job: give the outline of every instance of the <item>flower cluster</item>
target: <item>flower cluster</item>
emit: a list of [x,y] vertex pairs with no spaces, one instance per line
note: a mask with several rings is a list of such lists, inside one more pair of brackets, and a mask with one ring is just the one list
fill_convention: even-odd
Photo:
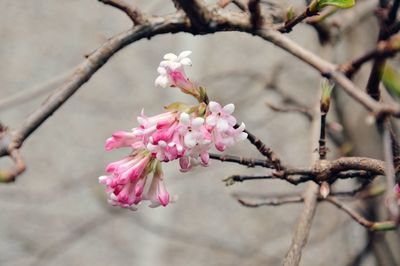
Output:
[[[146,116],[143,111],[137,119],[138,126],[127,132],[123,131],[117,131],[106,141],[105,148],[108,151],[119,148],[128,147],[132,149],[132,153],[123,159],[110,164],[105,168],[108,175],[99,177],[100,183],[106,185],[106,190],[109,194],[109,202],[114,205],[132,209],[143,200],[151,201],[150,207],[166,206],[172,199],[166,189],[163,179],[163,174],[160,163],[179,159],[180,168],[181,172],[187,172],[197,165],[207,166],[209,162],[209,150],[214,146],[218,151],[223,151],[247,137],[244,124],[237,126],[236,118],[232,116],[234,109],[233,103],[223,106],[216,102],[205,100],[203,88],[195,87],[185,75],[184,66],[191,65],[191,61],[188,57],[191,52],[185,51],[177,55],[167,53],[157,70],[159,75],[154,83],[159,87],[178,87],[184,92],[195,97],[200,102],[195,107],[180,103],[174,103],[167,107],[165,112],[155,116]],[[147,178],[153,172],[153,178],[146,192],[145,187]]]

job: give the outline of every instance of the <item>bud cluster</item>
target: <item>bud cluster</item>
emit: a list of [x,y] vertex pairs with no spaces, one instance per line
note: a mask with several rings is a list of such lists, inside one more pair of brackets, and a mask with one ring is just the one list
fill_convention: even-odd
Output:
[[[137,118],[138,126],[129,131],[117,131],[106,141],[105,148],[108,151],[119,148],[126,147],[133,149],[130,155],[119,161],[109,164],[106,168],[108,175],[99,177],[100,183],[106,185],[110,203],[124,208],[137,209],[132,205],[138,205],[143,199],[151,202],[150,207],[165,206],[173,200],[165,188],[161,163],[166,163],[178,159],[181,172],[187,172],[197,165],[207,166],[209,162],[209,150],[214,147],[219,151],[223,151],[247,137],[244,123],[238,126],[235,118],[232,114],[235,108],[233,104],[222,106],[218,103],[213,101],[208,102],[203,88],[195,86],[185,75],[184,66],[191,65],[191,61],[188,57],[191,52],[185,51],[178,56],[167,53],[157,70],[159,75],[154,83],[159,87],[178,87],[181,91],[194,97],[199,101],[199,105],[191,106],[181,103],[174,103],[166,107],[166,111],[158,115],[147,117],[142,110],[141,115]],[[152,182],[145,193],[145,186],[147,178],[153,172]]]

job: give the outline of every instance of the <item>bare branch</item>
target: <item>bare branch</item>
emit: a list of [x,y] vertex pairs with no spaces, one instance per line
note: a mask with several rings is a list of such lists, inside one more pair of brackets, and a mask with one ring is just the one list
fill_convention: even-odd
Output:
[[334,197],[327,197],[326,200],[345,212],[353,219],[359,223],[361,225],[367,228],[372,231],[379,231],[396,230],[396,225],[393,221],[375,222],[370,221],[365,218],[356,212],[346,205],[342,203]]
[[396,35],[386,41],[380,41],[377,46],[374,50],[370,51],[358,58],[354,59],[350,62],[344,64],[339,67],[346,75],[350,77],[360,69],[360,67],[370,60],[379,58],[384,59],[393,56],[400,51],[400,45],[397,43],[400,43],[400,35]]
[[255,208],[265,206],[277,206],[285,204],[295,203],[299,203],[304,202],[304,197],[300,196],[301,195],[295,196],[296,195],[292,196],[271,197],[262,201],[263,202],[250,202],[250,201],[239,198],[237,198],[237,201],[241,204],[246,207]]
[[10,151],[9,150],[9,155],[12,159],[14,163],[14,165],[11,169],[7,170],[0,171],[0,183],[7,183],[14,182],[17,176],[18,176],[25,171],[26,167],[25,163],[22,158],[20,154],[18,149],[14,149]]
[[286,21],[284,25],[278,28],[277,30],[282,33],[288,33],[292,31],[295,26],[307,18],[310,17],[317,15],[319,13],[316,11],[311,11],[310,7],[308,5],[306,9],[304,12],[290,20]]
[[219,0],[218,3],[218,5],[222,8],[224,8],[231,3],[237,6],[240,10],[245,12],[246,10],[247,12],[247,8],[246,5],[239,0]]
[[311,112],[308,107],[302,106],[279,106],[276,104],[271,102],[267,102],[266,105],[272,110],[276,112],[289,113],[298,113],[305,116],[306,119],[307,117],[307,120],[311,120],[312,119],[312,115]]
[[390,130],[390,125],[388,121],[384,121],[380,126],[383,144],[384,156],[386,164],[386,170],[385,168],[387,189],[386,194],[386,203],[391,219],[397,222],[400,222],[400,212],[397,200],[397,194],[394,190],[395,184],[396,184],[395,179],[396,178],[394,165],[393,161],[392,142]]
[[276,154],[272,149],[268,147],[258,138],[247,130],[244,130],[248,135],[247,139],[256,147],[259,152],[270,160],[276,170],[279,171],[281,170],[281,164],[280,160]]
[[258,30],[257,35],[264,39],[269,41],[280,47],[316,69],[324,76],[332,80],[343,88],[345,92],[369,110],[379,116],[388,114],[392,114],[396,116],[400,116],[400,106],[383,104],[376,101],[358,88],[341,72],[337,70],[337,66],[330,63],[295,43],[285,36],[278,32],[267,29],[262,30]]
[[[303,195],[304,199],[304,204],[303,209],[299,217],[295,228],[290,247],[283,261],[283,266],[298,266],[302,255],[302,251],[307,242],[313,220],[317,206],[319,194],[319,186],[314,183],[309,183]],[[310,135],[311,143],[311,150],[313,150],[313,146],[319,134],[319,125],[318,120],[316,116],[314,116],[311,125]],[[310,164],[313,165],[319,162],[318,157],[315,153],[311,153]],[[315,109],[318,109],[318,104]]]
[[249,0],[248,3],[248,9],[250,13],[250,22],[252,26],[254,29],[258,28],[262,25],[263,21],[263,18],[261,12],[261,7],[260,0]]
[[290,172],[294,173],[290,175],[233,175],[226,178],[222,181],[226,182],[226,185],[232,185],[236,182],[242,182],[250,180],[258,180],[273,179],[277,179],[284,180],[294,185],[295,185],[309,181],[313,181],[313,177],[310,175],[301,175],[297,177],[293,177],[293,175],[296,175],[301,174],[304,172],[300,168],[298,172],[299,173],[294,174],[295,171],[293,170]]
[[208,26],[211,21],[211,15],[208,9],[207,8],[206,3],[202,0],[177,0],[175,1],[179,3],[180,8],[182,8],[189,18],[193,26],[197,28],[202,30],[208,27]]
[[[258,36],[270,42],[287,51],[316,69],[323,75],[329,77],[342,87],[345,91],[369,110],[380,116],[391,114],[400,117],[400,107],[396,105],[388,105],[375,101],[359,89],[338,70],[336,66],[305,49],[275,30],[270,29],[268,25],[264,25],[262,29],[254,30],[249,22],[248,17],[234,12],[222,12],[225,10],[209,10],[204,6],[202,1],[186,1],[180,0],[183,9],[189,12],[194,20],[203,23],[212,15],[213,28],[207,28],[206,32],[190,24],[182,12],[162,17],[151,17],[146,24],[136,26],[118,35],[113,37],[90,55],[85,60],[62,86],[58,89],[35,111],[26,119],[20,127],[10,133],[11,137],[11,146],[16,149],[20,147],[26,138],[33,132],[54,112],[86,82],[90,79],[93,74],[107,62],[109,58],[121,49],[133,42],[159,34],[181,32],[188,32],[195,34],[213,33],[217,31],[244,31]],[[253,135],[249,134],[249,140],[272,162],[275,169],[280,169],[280,162],[275,154]],[[0,151],[0,157],[8,154],[9,147],[1,146]],[[260,165],[271,167],[271,162],[263,161]],[[251,166],[253,162],[245,162]],[[225,157],[224,159],[233,159]]]
[[274,166],[272,163],[266,160],[263,160],[251,158],[246,158],[237,156],[229,155],[222,155],[210,153],[210,159],[218,160],[224,162],[231,162],[236,163],[247,166],[247,167],[252,168],[256,166],[260,166],[266,168],[273,168]]
[[143,24],[147,22],[147,20],[143,14],[141,13],[139,9],[131,4],[126,2],[123,0],[98,0],[104,4],[112,6],[124,12],[132,21],[135,25]]
[[302,212],[298,220],[292,241],[291,247],[285,257],[283,264],[285,266],[294,266],[299,264],[301,257],[302,249],[306,244],[311,227],[312,222],[316,209],[318,196],[319,186],[313,183],[310,183],[307,188],[305,192],[304,199],[304,207]]

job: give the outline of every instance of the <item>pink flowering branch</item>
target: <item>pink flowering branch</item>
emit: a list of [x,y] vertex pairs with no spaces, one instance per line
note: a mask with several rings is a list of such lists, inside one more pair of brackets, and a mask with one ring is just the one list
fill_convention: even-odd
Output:
[[[189,171],[198,165],[207,166],[210,159],[236,163],[249,167],[257,166],[272,169],[270,174],[249,176],[235,175],[224,180],[228,185],[249,180],[272,179],[284,180],[294,185],[311,181],[303,195],[294,195],[266,200],[260,203],[253,203],[240,199],[240,203],[248,207],[304,202],[304,207],[295,230],[291,247],[284,261],[284,265],[298,265],[307,239],[318,202],[325,200],[335,205],[363,226],[371,230],[396,230],[399,213],[398,207],[400,194],[399,184],[395,185],[394,178],[398,171],[393,162],[396,158],[391,150],[397,142],[386,126],[382,132],[385,155],[385,161],[356,157],[346,157],[328,161],[326,141],[327,129],[326,115],[329,109],[329,99],[321,100],[320,130],[318,151],[319,157],[308,167],[290,167],[280,160],[276,153],[256,136],[248,131],[243,124],[238,124],[232,114],[234,110],[234,104],[221,105],[209,99],[205,89],[194,84],[186,75],[184,67],[191,65],[190,52],[184,51],[178,55],[166,53],[157,70],[159,75],[154,83],[161,87],[175,87],[197,99],[199,105],[191,106],[173,102],[162,114],[148,117],[143,112],[138,118],[138,126],[131,131],[116,131],[106,142],[105,149],[110,150],[126,147],[132,149],[123,159],[109,164],[106,168],[107,175],[101,176],[98,181],[106,187],[110,204],[134,210],[140,202],[149,201],[150,207],[165,206],[174,201],[165,186],[162,164],[178,159],[181,172]],[[374,115],[380,123],[390,116],[400,117],[400,105],[394,103],[388,104],[381,101],[379,91],[380,74],[378,70],[385,60],[399,51],[398,36],[389,37],[400,30],[400,23],[395,20],[400,1],[386,7],[389,11],[380,35],[380,42],[375,50],[345,65],[338,66],[309,51],[282,34],[290,31],[303,20],[318,13],[311,5],[299,16],[287,21],[283,27],[276,29],[261,11],[261,1],[251,0],[243,8],[240,1],[219,1],[219,6],[206,4],[203,0],[173,0],[177,10],[175,14],[159,17],[145,15],[136,7],[122,0],[98,0],[125,12],[135,24],[132,28],[113,37],[92,53],[58,89],[15,130],[2,129],[0,133],[0,156],[10,156],[15,165],[8,171],[0,172],[0,182],[11,182],[26,169],[19,150],[27,138],[80,88],[117,52],[131,43],[160,34],[186,32],[196,35],[210,34],[225,31],[238,31],[254,35],[274,44],[301,60],[337,85]],[[339,201],[334,196],[354,196],[362,192],[376,176],[387,174],[387,201],[392,220],[381,222],[370,221]],[[262,159],[208,153],[213,146],[221,152],[245,138],[266,158]],[[353,73],[371,59],[375,61],[370,78],[367,93],[359,89],[346,75]],[[361,186],[353,191],[331,192],[329,186],[337,180],[357,177],[364,180]],[[243,11],[233,12],[222,9],[230,2],[235,4]],[[302,110],[311,120],[314,116],[308,110]],[[150,184],[145,186],[147,179]]]
[[[196,34],[213,33],[219,31],[244,31],[258,36],[277,45],[318,70],[324,75],[329,77],[337,83],[351,96],[371,111],[377,115],[390,114],[396,116],[400,116],[400,108],[396,105],[389,105],[376,102],[359,89],[338,70],[336,66],[330,63],[299,46],[299,45],[265,25],[259,30],[253,30],[246,16],[235,13],[230,11],[226,12],[216,12],[215,9],[211,10],[201,4],[201,11],[191,11],[204,22],[204,14],[208,14],[209,22],[213,22],[213,28],[208,27],[210,23],[206,24],[206,31],[200,31],[187,22],[185,14],[180,12],[162,17],[148,17],[146,23],[142,25],[138,25],[133,28],[113,37],[94,52],[82,63],[65,83],[39,108],[28,117],[21,127],[12,132],[12,145],[17,148],[21,146],[24,140],[38,127],[71,96],[102,66],[106,63],[111,56],[124,47],[143,38],[149,38],[155,35],[169,33],[173,33],[181,31]],[[7,155],[3,146],[0,150],[0,156]],[[186,10],[192,8],[186,5]],[[197,5],[201,2],[196,1]],[[186,1],[182,1],[188,5]]]

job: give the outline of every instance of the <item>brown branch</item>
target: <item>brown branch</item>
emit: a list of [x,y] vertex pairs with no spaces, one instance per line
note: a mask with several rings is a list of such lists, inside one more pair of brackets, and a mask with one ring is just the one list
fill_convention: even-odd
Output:
[[400,105],[389,105],[377,102],[364,92],[355,86],[342,72],[338,70],[338,67],[307,50],[292,41],[281,33],[268,29],[258,30],[257,35],[266,40],[271,42],[290,53],[301,60],[305,62],[320,72],[324,76],[332,80],[337,84],[341,86],[342,89],[354,99],[370,111],[379,116],[388,114],[392,114],[396,116],[400,116]]
[[386,194],[386,205],[390,215],[391,219],[397,223],[400,223],[400,212],[397,200],[397,193],[394,191],[396,175],[393,161],[392,142],[391,134],[390,125],[388,121],[384,121],[379,125],[383,143],[383,151],[384,157],[386,164],[386,169],[385,169],[387,189]]
[[[168,32],[174,33],[181,30],[186,27],[183,14],[178,13],[176,14],[167,16],[160,18],[154,18],[146,25],[140,25],[121,33],[111,38],[99,48],[86,58],[86,60],[80,65],[77,68],[71,76],[34,111],[27,118],[17,129],[12,131],[7,130],[0,135],[0,157],[10,155],[9,151],[20,148],[25,140],[45,121],[60,107],[85,83],[90,79],[92,75],[108,61],[110,57],[123,48],[131,43],[139,40],[143,38],[149,38],[155,35]],[[16,171],[17,174],[23,171]],[[15,177],[9,179],[15,179]]]
[[[376,57],[373,62],[373,65],[371,70],[366,88],[366,92],[374,99],[378,101],[380,100],[381,94],[379,86],[383,74],[383,70],[386,62],[386,58],[380,57]],[[378,42],[389,39],[393,34],[387,30],[389,28],[394,24],[394,18],[387,17],[391,15],[390,9],[388,10],[389,6],[385,6],[380,9],[377,13],[380,23],[380,29],[379,31]],[[396,14],[398,6],[396,7],[397,3],[394,7],[396,10]]]
[[[302,255],[302,251],[307,242],[311,227],[312,223],[316,210],[318,201],[319,193],[319,186],[314,183],[309,183],[303,195],[304,197],[304,204],[303,209],[299,217],[295,228],[290,247],[283,261],[283,266],[298,266]],[[314,143],[317,138],[319,130],[318,119],[314,115],[311,125],[310,135],[311,141],[311,151],[315,150],[314,149]],[[313,165],[319,162],[318,157],[315,153],[311,152],[310,164]]]
[[[332,161],[324,160],[320,160],[316,162],[310,167],[300,168],[302,167],[292,167],[282,166],[281,171],[279,172],[274,172],[273,175],[257,175],[253,176],[245,175],[238,175],[234,176],[233,181],[237,181],[241,182],[250,179],[269,179],[273,178],[285,180],[291,183],[296,184],[312,180],[318,183],[326,181],[327,182],[332,183],[338,179],[358,178],[369,179],[377,175],[384,175],[386,166],[385,162],[375,159],[360,157],[344,157]],[[221,155],[211,153],[209,158],[225,162],[231,162],[251,167],[259,166],[265,168],[275,169],[275,167],[270,161],[251,158],[247,158],[230,155]],[[292,178],[289,176],[300,176],[302,177]]]
[[[384,231],[395,230],[397,229],[396,224],[392,221],[374,222],[367,219],[343,203],[339,201],[336,197],[329,196],[325,199],[318,197],[316,202],[326,201],[332,204],[338,208],[342,210],[347,214],[355,221],[364,227],[372,231]],[[246,207],[255,208],[266,206],[277,206],[286,204],[299,203],[305,202],[305,196],[297,195],[287,195],[271,197],[266,198],[262,201],[258,202],[255,202],[243,199],[236,195],[235,197],[239,203]],[[297,265],[299,261],[295,260],[285,260],[284,265]],[[307,219],[308,223],[302,224],[302,230],[310,230],[306,228],[312,222]],[[298,250],[302,247],[300,246],[294,248]],[[297,233],[301,235],[301,232]],[[291,255],[292,257],[295,255]]]
[[327,197],[326,200],[334,205],[338,208],[342,210],[350,216],[350,217],[361,225],[372,231],[381,231],[396,230],[396,225],[393,221],[375,222],[368,220],[356,212],[346,205],[342,203],[337,199],[334,197]]
[[180,8],[182,8],[187,15],[191,22],[193,26],[194,27],[200,30],[205,30],[209,27],[208,26],[211,21],[211,16],[210,12],[207,8],[206,3],[202,0],[177,0],[175,1],[179,3]]
[[[312,175],[304,175],[304,170],[300,169],[291,170],[292,173],[289,175],[237,175],[233,175],[228,177],[223,180],[226,184],[227,186],[232,185],[236,182],[242,182],[252,180],[256,180],[277,179],[284,180],[294,185],[298,185],[298,184],[310,181],[314,180],[313,179]],[[301,176],[294,177],[291,175],[299,175]]]
[[240,10],[245,12],[246,10],[247,12],[247,8],[246,5],[239,0],[219,0],[218,3],[218,5],[222,8],[224,8],[231,3],[237,6]]
[[261,26],[263,22],[263,18],[261,12],[261,7],[260,0],[249,0],[248,3],[248,10],[250,13],[250,24],[252,25],[253,29],[259,28]]
[[296,17],[290,20],[286,21],[284,25],[278,28],[277,30],[282,33],[288,33],[292,31],[295,26],[307,18],[310,17],[317,15],[319,13],[316,11],[312,11],[311,12],[310,7],[307,7],[305,11]]
[[12,159],[14,163],[14,165],[11,169],[7,170],[0,171],[0,183],[7,183],[14,182],[17,176],[21,174],[25,171],[26,167],[25,163],[20,154],[18,149],[14,149],[10,151],[9,150],[9,155]]
[[280,160],[276,154],[272,149],[268,147],[258,138],[247,130],[243,130],[248,134],[247,138],[257,149],[260,153],[269,159],[274,167],[277,171],[281,171],[282,169]]
[[256,159],[252,158],[248,158],[230,155],[222,155],[210,153],[210,159],[218,160],[222,162],[231,162],[247,166],[247,167],[252,168],[256,166],[260,166],[266,168],[273,168],[274,166],[269,161],[265,160]]
[[306,244],[314,215],[317,207],[318,192],[319,186],[313,183],[310,183],[307,188],[305,192],[304,199],[304,205],[303,210],[297,222],[295,231],[293,237],[291,246],[289,250],[284,259],[283,264],[285,266],[299,265],[301,257],[302,249]]
[[304,197],[299,195],[295,195],[291,196],[285,196],[271,197],[262,201],[263,202],[251,202],[247,200],[245,200],[241,198],[237,198],[237,201],[245,207],[256,208],[264,206],[276,206],[293,203],[299,203],[304,202]]
[[129,3],[128,3],[123,0],[97,0],[104,4],[112,6],[124,12],[132,21],[135,25],[143,24],[147,22],[146,18],[141,12],[138,8]]
[[375,49],[366,53],[358,58],[354,59],[351,61],[340,66],[340,68],[346,75],[350,77],[360,69],[362,65],[373,59],[384,59],[393,56],[400,51],[400,35],[396,35],[386,41],[380,41]]
[[312,119],[312,115],[310,109],[304,106],[296,106],[298,105],[292,106],[280,106],[274,103],[270,102],[266,102],[266,105],[272,110],[276,112],[287,113],[298,113],[306,117],[308,121]]
[[[92,75],[108,61],[110,57],[121,49],[134,42],[144,38],[148,38],[160,34],[182,32],[188,32],[195,34],[213,33],[219,31],[244,31],[258,36],[270,42],[287,51],[316,69],[324,76],[328,76],[338,84],[349,94],[368,109],[378,115],[392,114],[400,117],[400,107],[396,105],[386,105],[375,101],[359,89],[338,70],[336,66],[326,61],[300,46],[282,34],[265,26],[258,30],[254,30],[249,22],[248,16],[233,12],[224,12],[224,10],[208,10],[202,5],[203,1],[186,1],[180,0],[182,7],[192,19],[201,23],[205,21],[212,22],[213,28],[207,23],[202,30],[188,23],[186,16],[182,12],[162,17],[154,17],[148,18],[148,22],[142,25],[138,25],[110,39],[90,55],[86,59],[76,70],[65,83],[61,86],[36,110],[26,119],[20,127],[6,135],[11,138],[10,145],[6,148],[3,144],[0,148],[0,156],[8,155],[7,151],[11,148],[19,148],[27,138],[86,82],[90,79]],[[264,150],[262,143],[250,134],[249,139],[258,146],[274,164],[275,169],[279,169],[280,161],[270,149]],[[262,165],[271,165],[268,161]]]

